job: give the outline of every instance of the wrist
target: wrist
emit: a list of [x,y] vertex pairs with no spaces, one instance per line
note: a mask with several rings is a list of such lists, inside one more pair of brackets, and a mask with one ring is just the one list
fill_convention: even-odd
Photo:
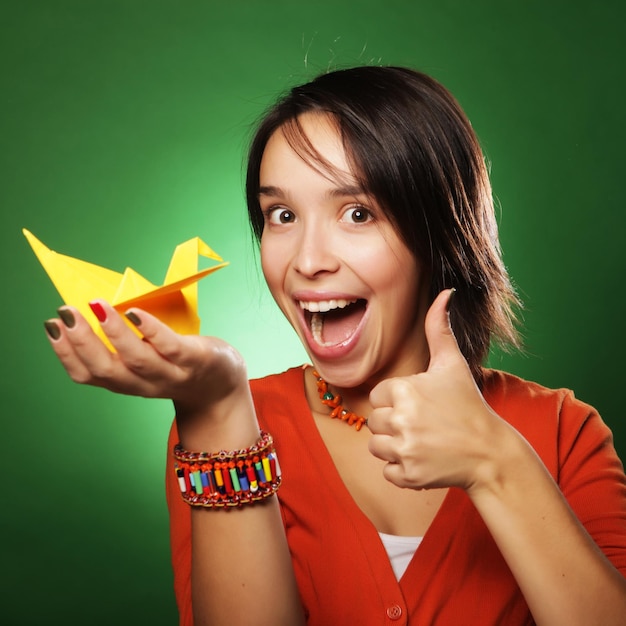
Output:
[[476,469],[474,479],[466,490],[471,499],[475,501],[485,495],[499,497],[515,480],[519,479],[523,468],[527,465],[529,454],[536,455],[527,441],[521,436],[519,432],[497,415],[496,427],[484,440],[487,444]]
[[271,434],[262,431],[258,440],[251,447],[235,450],[221,450],[209,453],[185,450],[180,443],[175,446],[173,452],[175,460],[174,469],[183,500],[192,506],[215,509],[237,507],[262,501],[275,494],[281,484],[281,473]]
[[245,388],[215,403],[202,407],[196,406],[192,407],[184,403],[174,402],[177,426],[180,442],[183,447],[190,450],[204,451],[241,448],[252,445],[259,437],[260,431],[247,381]]

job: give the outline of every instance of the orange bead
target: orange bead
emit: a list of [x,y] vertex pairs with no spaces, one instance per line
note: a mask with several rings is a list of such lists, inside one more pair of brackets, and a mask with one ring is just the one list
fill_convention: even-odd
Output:
[[332,419],[339,417],[342,411],[343,410],[341,406],[337,406],[339,407],[334,408],[331,413],[330,416]]
[[325,405],[331,408],[330,418],[339,418],[347,422],[351,427],[353,424],[358,432],[366,422],[365,418],[349,411],[345,410],[342,404],[342,399],[340,395],[333,396],[328,389],[328,384],[322,379],[317,370],[313,369],[312,372],[315,378],[320,401]]

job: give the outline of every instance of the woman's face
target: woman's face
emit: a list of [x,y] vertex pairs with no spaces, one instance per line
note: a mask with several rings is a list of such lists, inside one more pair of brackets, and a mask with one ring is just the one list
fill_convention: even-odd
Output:
[[427,308],[428,278],[376,202],[363,191],[352,172],[337,129],[331,117],[310,112],[300,117],[301,126],[313,147],[334,169],[333,175],[308,163],[291,148],[280,129],[268,141],[260,167],[260,205],[266,219],[260,245],[263,272],[274,299],[296,331],[321,376],[338,387],[355,387],[363,384],[372,385],[386,377],[417,373],[427,366],[428,352],[422,326]]

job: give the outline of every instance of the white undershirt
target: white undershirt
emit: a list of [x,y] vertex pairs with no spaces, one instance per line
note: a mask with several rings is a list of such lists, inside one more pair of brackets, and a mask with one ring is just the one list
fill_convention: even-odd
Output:
[[397,580],[400,580],[407,568],[423,537],[399,536],[378,532],[387,553]]

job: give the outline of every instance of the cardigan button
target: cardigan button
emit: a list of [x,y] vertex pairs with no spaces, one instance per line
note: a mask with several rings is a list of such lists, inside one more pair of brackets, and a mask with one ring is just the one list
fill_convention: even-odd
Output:
[[392,620],[397,620],[401,618],[402,614],[402,608],[398,605],[393,605],[389,607],[388,607],[386,611],[388,617]]

